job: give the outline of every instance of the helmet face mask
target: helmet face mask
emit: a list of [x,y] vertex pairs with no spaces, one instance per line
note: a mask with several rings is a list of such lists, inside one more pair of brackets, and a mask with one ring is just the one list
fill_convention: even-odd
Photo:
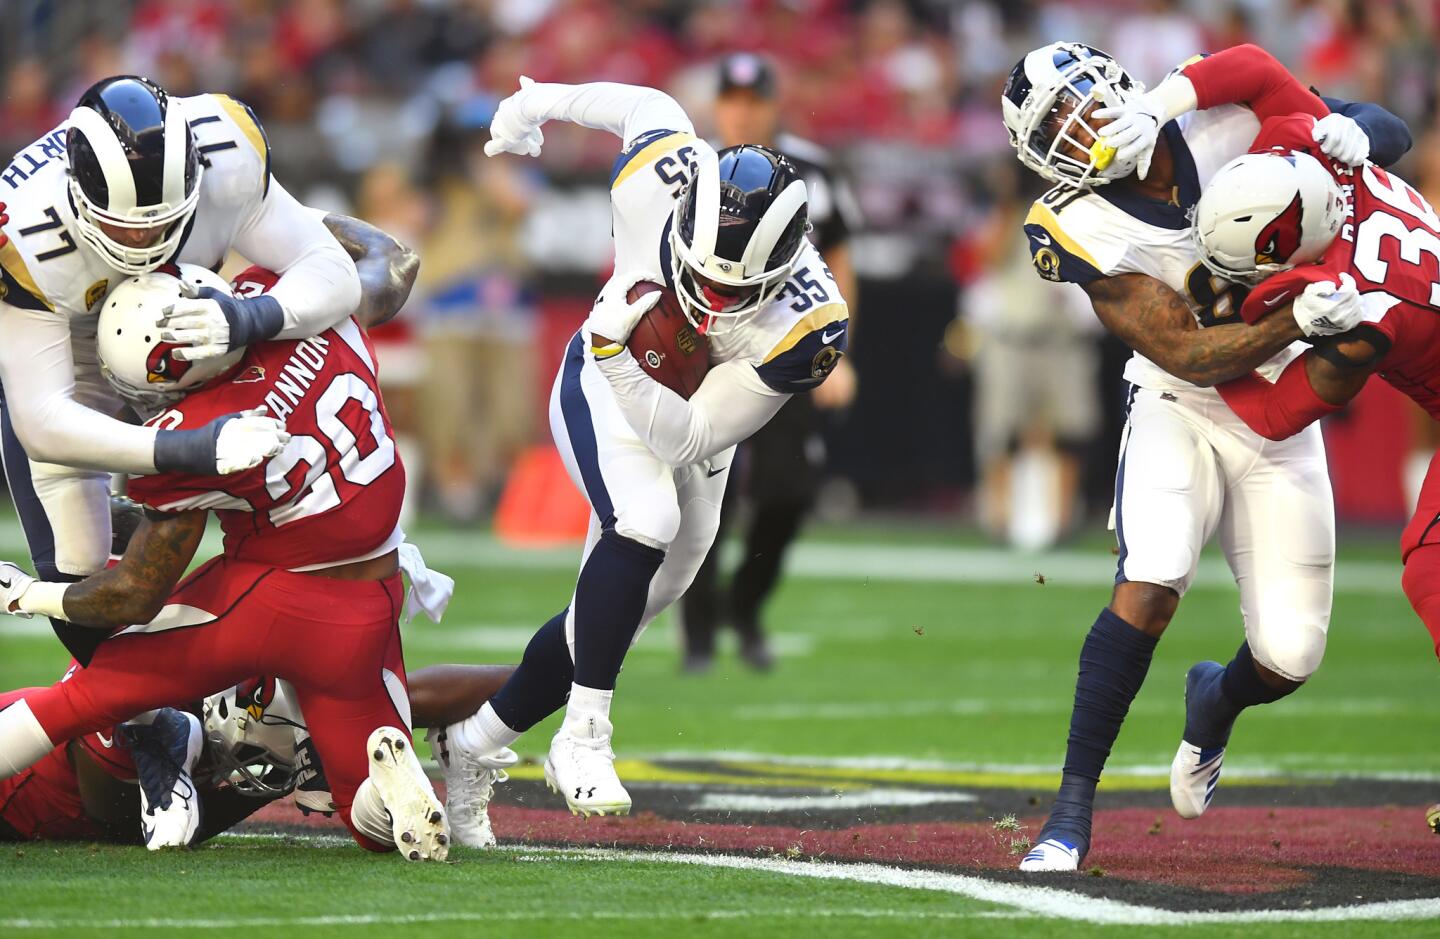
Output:
[[691,179],[678,197],[669,234],[672,281],[682,309],[692,325],[714,337],[742,327],[774,298],[789,278],[809,231],[805,185],[787,159],[767,148],[749,145],[725,149],[717,156],[704,155],[697,162]]
[[101,303],[96,339],[101,372],[114,390],[144,417],[152,416],[231,368],[244,356],[244,349],[196,362],[182,362],[172,355],[176,345],[162,341],[156,322],[163,310],[182,296],[182,286],[209,287],[229,293],[229,285],[218,275],[201,266],[186,264],[129,278],[114,287]]
[[[69,190],[81,239],[117,271],[133,275],[155,270],[177,250],[198,204],[204,165],[187,122],[165,92],[143,78],[122,76],[101,81],[87,90],[70,116],[67,143]],[[125,238],[131,232],[145,237]]]
[[1090,119],[1095,109],[1118,105],[1144,91],[1143,84],[1131,78],[1112,57],[1099,50],[1079,43],[1059,42],[1028,53],[1011,71],[1002,96],[1002,112],[1011,143],[1022,163],[1049,181],[1079,188],[1089,188],[1129,176],[1135,170],[1136,162],[1112,160],[1101,169],[1092,148],[1100,138],[1099,128]]
[[295,788],[299,763],[297,756],[301,735],[308,734],[302,717],[291,701],[287,684],[279,679],[260,679],[243,683],[203,701],[203,722],[213,781],[246,796],[269,800],[286,795]]

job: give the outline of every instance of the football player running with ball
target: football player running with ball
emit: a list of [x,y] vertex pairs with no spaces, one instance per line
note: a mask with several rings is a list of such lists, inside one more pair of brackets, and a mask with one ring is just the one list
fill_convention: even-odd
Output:
[[[107,292],[125,278],[179,262],[217,269],[231,250],[282,275],[271,294],[246,299],[204,286],[147,313],[158,336],[173,344],[176,363],[209,361],[265,339],[310,337],[350,316],[361,296],[355,264],[317,216],[299,203],[271,176],[269,144],[253,113],[243,103],[216,93],[176,99],[143,77],[119,76],[101,80],[85,92],[65,122],[20,152],[0,173],[0,199],[9,205],[0,257],[0,372],[4,468],[36,569],[45,579],[78,579],[104,568],[110,549],[109,474],[173,472],[220,475],[247,470],[279,450],[283,429],[275,414],[217,414],[211,424],[180,429],[132,424],[114,418],[123,405],[101,376],[95,346],[96,315]],[[84,665],[100,635],[55,619],[51,623],[64,645]]]
[[[520,91],[500,103],[486,152],[539,155],[545,121],[564,120],[612,133],[623,143],[611,179],[616,272],[603,289],[585,325],[569,342],[550,400],[551,430],[569,472],[594,509],[577,584],[569,604],[534,635],[514,676],[476,715],[442,731],[450,812],[459,820],[468,812],[464,768],[486,762],[545,717],[565,705],[567,713],[544,762],[547,782],[562,794],[573,813],[628,814],[632,801],[613,767],[611,700],[625,654],[647,624],[686,591],[714,539],[734,446],[768,422],[791,395],[807,393],[823,382],[844,352],[848,309],[825,265],[807,238],[806,189],[792,165],[775,151],[754,145],[715,150],[694,135],[692,121],[671,97],[653,89],[617,84],[539,84],[522,77]],[[664,284],[708,343],[711,368],[689,400],[652,378],[625,346],[637,322],[663,295],[657,291],[626,299],[641,280]]]
[[1040,276],[1082,285],[1102,323],[1135,350],[1125,372],[1130,386],[1113,509],[1120,557],[1114,591],[1083,642],[1061,787],[1049,818],[1020,868],[1027,871],[1075,871],[1090,848],[1095,788],[1126,714],[1148,671],[1153,651],[1194,577],[1203,545],[1217,532],[1240,591],[1246,639],[1227,666],[1187,676],[1187,725],[1171,771],[1171,801],[1181,817],[1198,817],[1211,802],[1233,721],[1244,708],[1279,700],[1297,689],[1321,663],[1331,611],[1334,545],[1333,501],[1318,428],[1280,443],[1264,440],[1229,410],[1211,386],[1257,369],[1274,376],[1306,348],[1299,341],[1344,332],[1359,322],[1363,308],[1354,289],[1331,282],[1315,284],[1276,305],[1274,314],[1254,328],[1238,320],[1244,290],[1211,274],[1192,243],[1188,214],[1206,182],[1224,163],[1248,149],[1264,118],[1307,112],[1315,145],[1341,163],[1392,162],[1410,147],[1405,124],[1376,106],[1323,101],[1298,83],[1275,59],[1253,45],[1191,60],[1147,94],[1109,55],[1079,43],[1057,43],[1029,53],[1012,71],[1002,97],[1003,117],[1021,162],[1058,185],[1035,203],[1024,225]]

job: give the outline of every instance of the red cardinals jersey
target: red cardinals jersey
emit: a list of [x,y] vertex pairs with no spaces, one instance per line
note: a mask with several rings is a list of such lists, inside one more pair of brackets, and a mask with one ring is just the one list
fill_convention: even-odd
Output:
[[[284,420],[292,438],[283,451],[252,469],[225,477],[170,473],[131,478],[130,497],[161,512],[210,509],[219,517],[225,534],[224,553],[229,557],[292,570],[312,569],[375,556],[398,546],[402,538],[398,522],[406,478],[379,390],[373,349],[356,321],[349,320],[309,339],[261,342],[249,348],[244,358],[231,370],[196,391],[147,423],[166,429],[197,429],[219,416],[265,406],[270,415]],[[251,296],[269,289],[279,277],[267,271],[252,267],[235,280],[236,293]]]
[[1380,376],[1424,407],[1431,416],[1440,419],[1440,217],[1423,197],[1400,178],[1371,163],[1352,168],[1328,159],[1312,139],[1315,118],[1300,114],[1266,120],[1250,152],[1304,151],[1322,162],[1341,186],[1350,208],[1340,234],[1319,261],[1268,277],[1247,296],[1241,315],[1252,323],[1299,295],[1310,282],[1339,281],[1340,273],[1349,273],[1366,299],[1368,325],[1384,354]]

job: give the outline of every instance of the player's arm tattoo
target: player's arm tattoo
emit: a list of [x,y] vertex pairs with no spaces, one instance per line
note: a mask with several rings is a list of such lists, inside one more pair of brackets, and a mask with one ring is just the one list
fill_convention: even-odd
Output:
[[207,512],[189,511],[172,515],[149,514],[135,532],[124,555],[115,566],[99,572],[71,586],[65,591],[63,604],[67,620],[80,625],[105,628],[147,623],[158,614],[193,558],[205,529]]
[[1160,281],[1144,274],[1121,274],[1093,281],[1085,286],[1097,315],[1109,331],[1171,375],[1200,386],[1212,386],[1247,374],[1302,335],[1292,315],[1271,315],[1253,326],[1237,323],[1200,329],[1182,296]]
[[1305,361],[1307,377],[1312,388],[1320,399],[1332,405],[1343,405],[1357,395],[1371,375],[1378,371],[1391,346],[1390,337],[1367,324],[1344,334],[1318,342]]
[[420,265],[419,254],[375,226],[353,217],[330,213],[323,222],[355,262],[362,286],[362,297],[356,316],[363,327],[372,328],[392,319],[404,305],[414,285]]

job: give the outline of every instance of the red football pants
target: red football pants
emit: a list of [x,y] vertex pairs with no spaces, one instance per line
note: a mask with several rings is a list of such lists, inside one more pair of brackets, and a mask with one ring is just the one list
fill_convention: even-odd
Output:
[[[350,826],[349,812],[356,790],[368,775],[367,739],[380,726],[395,726],[409,733],[404,664],[398,621],[404,595],[399,573],[381,581],[346,581],[221,558],[210,561],[184,581],[155,622],[118,633],[102,644],[89,665],[61,684],[24,696],[37,720],[55,744],[114,725],[146,710],[194,701],[261,674],[286,679],[293,685],[342,819]],[[374,843],[356,834],[361,845],[375,850]]]
[[1403,534],[1401,547],[1404,564],[1402,586],[1413,607],[1428,629],[1436,655],[1440,658],[1440,451],[1431,463],[1422,487],[1416,511]]

